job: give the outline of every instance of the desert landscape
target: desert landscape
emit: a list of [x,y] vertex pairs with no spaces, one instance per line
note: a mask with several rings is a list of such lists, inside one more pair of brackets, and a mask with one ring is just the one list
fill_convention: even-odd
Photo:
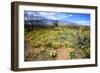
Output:
[[[81,59],[85,59],[90,58],[90,25],[85,23],[83,23],[82,24],[81,19],[86,20],[84,19],[88,20],[89,16],[88,14],[83,14],[67,13],[59,12],[61,13],[53,12],[48,12],[30,11],[24,11],[24,61],[39,61],[56,60],[64,60]],[[76,20],[80,19],[79,22],[79,23],[74,22],[75,18]],[[77,17],[79,16],[80,18]],[[68,17],[69,15],[69,19]],[[83,19],[82,17],[83,15]],[[49,16],[46,16],[47,15]]]

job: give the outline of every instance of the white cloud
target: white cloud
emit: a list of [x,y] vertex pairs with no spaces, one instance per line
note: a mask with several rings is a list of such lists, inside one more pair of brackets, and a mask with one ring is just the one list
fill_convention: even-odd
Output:
[[52,16],[56,14],[57,13],[50,13],[44,12],[40,12],[40,15],[45,16],[49,16],[47,15]]
[[47,18],[55,20],[57,19],[55,15],[56,15],[56,13],[52,13],[40,12],[40,15]]

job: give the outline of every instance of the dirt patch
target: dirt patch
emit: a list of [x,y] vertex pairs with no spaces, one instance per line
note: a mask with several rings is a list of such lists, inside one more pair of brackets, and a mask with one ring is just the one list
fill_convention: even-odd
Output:
[[43,47],[39,47],[41,48],[37,48],[25,49],[25,61],[32,61],[36,60],[34,61],[47,60],[66,60],[70,59],[70,54],[69,56],[70,52],[74,49],[61,47],[56,49],[52,48],[49,48],[47,49]]
[[69,51],[65,48],[60,48],[56,50],[57,52],[56,60],[65,60],[70,59],[69,55]]

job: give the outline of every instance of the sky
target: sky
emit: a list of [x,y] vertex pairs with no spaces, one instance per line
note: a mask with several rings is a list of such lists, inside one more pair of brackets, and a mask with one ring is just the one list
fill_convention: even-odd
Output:
[[35,16],[33,15],[38,16],[39,15],[43,17],[44,18],[52,20],[65,21],[79,24],[84,25],[90,25],[90,14],[78,13],[74,13],[60,12],[49,12],[39,11],[41,12],[37,11],[25,11],[28,15],[33,16],[31,15]]

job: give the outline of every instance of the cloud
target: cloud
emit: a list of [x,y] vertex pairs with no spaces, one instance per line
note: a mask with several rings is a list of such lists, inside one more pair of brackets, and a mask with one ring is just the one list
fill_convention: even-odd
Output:
[[58,18],[55,17],[56,13],[50,12],[51,13],[47,12],[39,12],[41,16],[47,18],[47,19],[51,19],[56,20]]
[[71,14],[63,13],[59,12],[61,13],[53,12],[39,12],[41,16],[42,16],[48,19],[57,20],[65,20],[69,17],[74,16]]
[[53,16],[57,13],[46,12],[39,12],[41,16]]

